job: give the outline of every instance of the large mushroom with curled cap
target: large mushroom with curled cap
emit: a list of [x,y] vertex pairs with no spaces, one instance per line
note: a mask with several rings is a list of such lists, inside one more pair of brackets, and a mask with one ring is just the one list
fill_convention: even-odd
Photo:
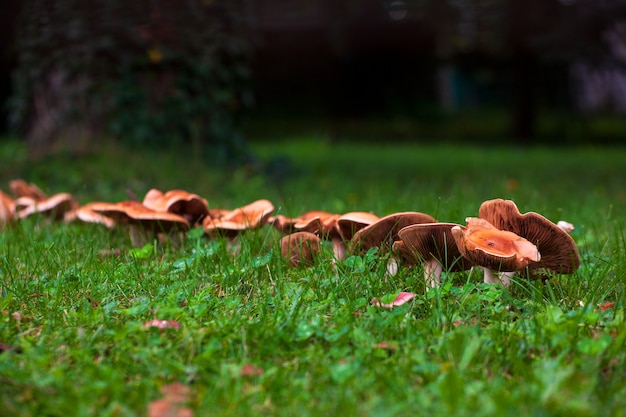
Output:
[[574,227],[567,223],[556,224],[539,214],[534,212],[521,213],[512,200],[494,199],[483,202],[479,209],[479,217],[486,220],[498,229],[512,232],[524,238],[536,246],[541,255],[540,261],[529,264],[528,269],[531,277],[545,276],[549,271],[561,274],[571,274],[580,267],[580,257],[576,243],[568,233]]
[[493,275],[494,271],[498,273],[507,272],[515,272],[523,270],[530,265],[541,261],[541,255],[538,249],[534,244],[522,237],[512,232],[498,229],[486,220],[478,218],[466,218],[466,226],[458,225],[453,227],[451,231],[460,252],[464,257],[485,270],[485,282],[501,282],[506,285],[510,284],[507,277],[498,278]]

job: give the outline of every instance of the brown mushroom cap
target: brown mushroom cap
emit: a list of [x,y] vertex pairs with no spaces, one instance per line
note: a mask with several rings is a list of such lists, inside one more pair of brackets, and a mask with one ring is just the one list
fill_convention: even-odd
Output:
[[379,247],[383,248],[390,247],[393,243],[399,239],[398,235],[398,231],[408,226],[418,224],[435,222],[435,219],[430,215],[418,212],[401,212],[388,215],[381,218],[375,222],[357,231],[352,238],[350,244],[350,251],[353,253],[362,253],[367,251],[373,247]]
[[125,201],[117,203],[95,202],[89,204],[88,209],[94,212],[112,219],[119,224],[141,224],[144,228],[158,232],[168,232],[174,230],[189,230],[189,223],[185,218],[176,214],[165,212],[161,212],[153,210],[136,201]]
[[14,179],[9,182],[9,186],[13,194],[17,197],[29,197],[34,199],[38,201],[43,200],[47,197],[45,193],[38,187],[34,184],[30,184],[25,181],[21,179]]
[[10,222],[14,219],[15,215],[15,201],[7,194],[0,190],[0,227]]
[[410,225],[403,228],[398,231],[398,237],[402,240],[394,242],[394,250],[398,250],[405,260],[410,264],[414,264],[421,263],[430,259],[434,259],[438,261],[444,269],[452,271],[459,271],[466,270],[472,267],[473,263],[469,260],[463,257],[457,245],[452,232],[452,228],[459,225],[452,223],[435,222]]
[[259,228],[266,224],[268,219],[274,211],[274,206],[270,201],[262,199],[231,211],[218,218],[205,217],[202,223],[205,234],[212,236],[218,234],[222,234],[228,237],[232,237],[246,230],[251,230]]
[[274,228],[282,233],[287,234],[300,231],[305,231],[319,235],[321,235],[324,228],[324,221],[334,217],[338,217],[337,215],[322,211],[310,211],[296,217],[290,218],[283,215],[278,215],[270,217],[268,221]]
[[502,271],[519,271],[533,262],[538,262],[541,258],[539,251],[535,245],[522,237],[512,232],[500,230],[484,219],[476,218],[466,218],[466,226],[455,225],[451,230],[459,250],[462,255],[477,265],[486,267],[493,270]]
[[289,234],[281,238],[280,242],[282,258],[289,260],[290,265],[295,267],[302,266],[309,266],[313,265],[315,257],[321,251],[321,239],[315,234],[308,232],[302,231]]
[[91,208],[93,204],[96,207],[104,203],[95,202],[91,203],[88,203],[79,207],[75,211],[75,215],[76,219],[80,220],[86,223],[90,223],[101,224],[109,228],[115,227],[116,223],[114,219],[106,216],[95,211]]
[[32,197],[23,196],[15,200],[17,216],[20,218],[25,218],[36,213],[41,213],[55,220],[59,220],[64,219],[66,215],[74,210],[78,207],[78,204],[70,193],[59,193],[50,197],[39,200]]
[[541,261],[529,265],[529,271],[532,276],[540,275],[542,269],[564,274],[571,274],[580,267],[580,257],[576,243],[567,232],[540,214],[533,212],[521,214],[513,200],[494,199],[483,202],[479,210],[479,217],[485,219],[499,229],[510,231],[522,237],[536,245],[541,255]]
[[194,224],[209,214],[208,201],[196,194],[190,193],[184,190],[177,189],[168,191],[164,193],[157,189],[151,189],[145,195],[143,201],[144,206],[156,211],[162,211],[177,214],[186,218],[190,224]]
[[336,220],[336,232],[342,240],[347,241],[351,240],[355,234],[360,230],[376,222],[380,219],[377,215],[367,212],[349,212],[339,216]]

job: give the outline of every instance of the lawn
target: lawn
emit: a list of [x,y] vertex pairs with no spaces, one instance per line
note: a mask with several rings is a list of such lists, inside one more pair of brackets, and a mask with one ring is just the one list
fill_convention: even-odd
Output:
[[[0,414],[10,416],[131,416],[140,415],[207,416],[405,416],[409,415],[626,416],[626,149],[617,147],[519,148],[450,145],[329,143],[313,136],[252,144],[256,156],[242,168],[215,167],[185,151],[133,150],[111,147],[78,157],[67,154],[32,162],[21,145],[12,141],[0,142],[0,189],[8,191],[8,180],[19,177],[34,182],[48,193],[71,192],[81,203],[141,198],[149,188],[183,188],[206,197],[211,207],[234,208],[265,197],[274,203],[276,213],[294,216],[313,209],[335,212],[370,211],[380,216],[401,211],[420,211],[446,222],[464,223],[466,217],[477,216],[480,202],[494,198],[513,199],[522,212],[535,211],[554,221],[567,220],[576,226],[572,233],[581,254],[581,267],[571,275],[554,275],[544,282],[518,276],[508,288],[483,283],[479,271],[444,273],[442,287],[426,292],[422,269],[403,267],[394,277],[386,274],[387,255],[373,251],[335,263],[327,245],[310,269],[291,268],[280,256],[279,233],[268,226],[244,234],[233,242],[191,231],[181,248],[157,242],[134,249],[126,232],[83,223],[51,223],[32,217],[0,231]],[[418,294],[410,302],[390,310],[370,304],[371,298],[390,299],[403,290]],[[165,328],[145,325],[152,320],[167,320]]]

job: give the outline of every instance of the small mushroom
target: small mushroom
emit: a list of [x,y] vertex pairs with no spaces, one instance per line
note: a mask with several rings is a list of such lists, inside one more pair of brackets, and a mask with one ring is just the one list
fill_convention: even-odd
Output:
[[221,217],[213,218],[209,216],[205,217],[202,223],[205,233],[210,236],[221,235],[228,237],[233,237],[246,230],[251,230],[259,228],[266,224],[268,219],[274,211],[274,206],[270,201],[262,199],[231,211],[222,215]]
[[411,265],[423,264],[425,281],[429,287],[439,286],[441,273],[445,270],[450,271],[461,271],[469,269],[474,265],[471,261],[463,257],[453,236],[452,229],[458,225],[454,223],[435,222],[410,225],[398,230],[399,241],[394,241],[393,250],[400,255],[403,260]]
[[73,217],[74,211],[79,205],[70,193],[59,193],[43,199],[35,199],[34,197],[24,196],[20,197],[15,200],[15,208],[17,216],[22,219],[37,213],[40,213],[53,220],[65,220],[70,221]]
[[332,241],[334,257],[338,260],[342,260],[346,259],[347,242],[351,240],[355,233],[361,229],[373,223],[380,218],[374,214],[365,212],[351,212],[341,215],[333,215],[323,220],[323,225],[322,238]]
[[[485,282],[495,282],[493,274],[487,271],[510,272],[520,271],[533,263],[539,262],[541,258],[540,252],[535,245],[522,237],[512,232],[498,229],[486,220],[478,218],[466,218],[466,226],[454,226],[451,231],[461,254],[475,264],[485,268]],[[501,283],[508,285],[508,280],[505,276]]]
[[275,229],[284,234],[289,234],[294,232],[305,231],[319,235],[321,235],[324,229],[324,222],[331,218],[336,218],[340,216],[324,211],[309,211],[299,216],[291,218],[280,214],[269,218],[268,221]]
[[0,229],[6,224],[11,223],[15,217],[15,201],[7,194],[0,190]]
[[541,254],[541,260],[528,266],[530,276],[534,277],[546,275],[547,270],[561,274],[571,274],[580,267],[580,257],[576,243],[564,228],[557,225],[538,213],[532,212],[521,214],[514,202],[510,200],[495,199],[482,202],[479,211],[479,217],[484,219],[499,229],[512,232],[535,244]]
[[316,234],[304,231],[301,231],[283,236],[280,241],[281,251],[282,257],[288,260],[291,266],[297,267],[301,266],[306,267],[313,265],[315,258],[321,250],[321,240]]
[[44,200],[47,196],[39,187],[34,184],[28,183],[22,179],[14,179],[9,182],[9,186],[12,192],[17,198],[22,197],[28,197],[32,198],[37,201]]
[[151,209],[136,201],[124,201],[116,203],[96,202],[90,203],[88,207],[91,211],[111,219],[117,224],[126,225],[129,229],[132,244],[136,247],[140,247],[148,243],[151,238],[161,235],[167,236],[173,239],[174,243],[178,243],[178,233],[189,230],[189,222],[183,217],[172,213],[164,212],[159,212]]
[[168,191],[164,193],[157,189],[151,189],[145,195],[143,201],[144,206],[156,211],[160,211],[172,213],[185,217],[191,226],[209,214],[208,201],[196,194],[190,193],[184,190],[177,189]]

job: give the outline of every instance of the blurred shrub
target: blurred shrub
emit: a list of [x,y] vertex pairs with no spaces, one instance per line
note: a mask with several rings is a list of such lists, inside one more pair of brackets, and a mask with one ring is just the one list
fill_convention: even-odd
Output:
[[15,92],[12,102],[12,121],[34,150],[45,153],[61,147],[73,150],[88,149],[98,139],[114,137],[125,143],[154,146],[190,144],[195,151],[203,150],[217,160],[230,160],[242,156],[244,143],[237,131],[238,113],[251,102],[249,61],[251,57],[250,27],[251,9],[248,0],[171,0],[149,1],[99,0],[87,2],[79,0],[24,0],[17,39],[18,66],[15,76]]

